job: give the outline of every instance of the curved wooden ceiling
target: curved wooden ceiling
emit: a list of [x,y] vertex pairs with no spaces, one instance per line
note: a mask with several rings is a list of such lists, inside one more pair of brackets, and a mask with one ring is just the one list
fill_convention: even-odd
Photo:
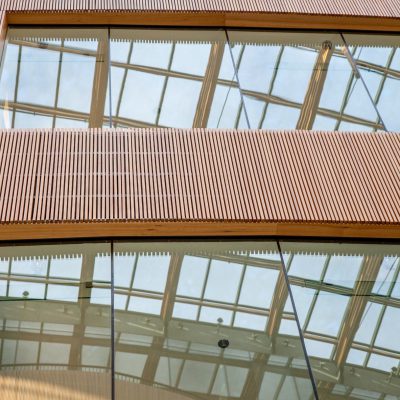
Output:
[[73,131],[75,130],[0,130],[0,222],[98,221],[276,221],[338,223],[368,223],[391,224],[400,222],[400,135],[388,133],[342,133],[302,131],[273,132],[263,131],[148,129]]

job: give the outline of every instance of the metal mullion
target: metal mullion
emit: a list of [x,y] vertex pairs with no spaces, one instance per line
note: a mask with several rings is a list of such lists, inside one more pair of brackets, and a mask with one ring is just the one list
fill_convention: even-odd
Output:
[[[268,91],[268,96],[272,96],[272,93],[279,68],[283,54],[285,46],[280,46],[280,49],[274,65],[274,71],[272,76],[271,79]],[[260,119],[258,127],[258,129],[261,129],[263,123],[266,116],[267,110],[270,103],[266,100]]]
[[[119,92],[118,101],[117,103],[115,117],[119,117],[120,109],[122,101],[122,97],[125,89],[125,86],[128,74],[128,68],[124,68],[124,73]],[[129,48],[127,60],[129,64],[130,63],[133,50],[133,41],[132,41]],[[110,53],[110,65],[111,63],[110,72],[109,71],[111,77],[111,69],[113,65],[112,59]],[[117,124],[115,122],[114,126],[116,127]],[[110,51],[111,53],[111,48]],[[112,109],[111,112],[112,114]],[[110,117],[111,119],[111,114]]]
[[387,131],[385,123],[377,107],[366,83],[361,73],[360,72],[356,62],[354,59],[353,55],[350,51],[344,36],[342,33],[340,33],[343,43],[347,53],[351,59],[352,61],[352,68],[354,64],[355,72],[358,74],[362,84],[374,108],[377,115],[377,116],[381,122],[385,131]]
[[[199,299],[197,299],[201,301],[200,302],[204,301],[204,297],[210,271],[212,260],[210,257],[208,262],[206,274],[204,278],[204,281],[202,291]],[[197,314],[196,321],[199,321],[201,310],[202,306],[200,304],[199,307],[197,311]]]
[[[20,103],[16,102],[11,104],[15,111],[19,110],[25,112],[33,114],[40,114],[46,116],[55,116],[55,115],[67,118],[74,118],[78,120],[84,119],[89,117],[89,114],[65,109],[55,109],[51,107],[39,105],[25,103]],[[0,101],[1,106],[4,102]]]
[[132,276],[130,282],[129,289],[130,291],[133,290],[133,285],[136,272],[137,266],[139,259],[140,254],[139,253],[135,253],[135,259],[133,265]]
[[214,384],[215,383],[216,375],[217,377],[219,366],[222,364],[216,363],[214,365],[214,369],[213,374],[211,379],[206,393],[210,395]]
[[350,64],[351,72],[351,74],[347,84],[345,92],[343,98],[339,113],[334,130],[338,130],[339,126],[342,121],[342,116],[347,105],[349,100],[350,92],[352,90],[352,86],[353,82],[356,78],[353,69]]
[[[128,289],[127,298],[125,306],[125,311],[128,311],[129,304],[134,292],[133,285],[136,272],[137,265],[139,258],[139,253],[134,253],[135,255],[135,259],[133,265],[132,275]],[[117,291],[118,293],[119,289],[118,289],[114,291]]]
[[11,279],[14,281],[32,283],[34,283],[49,284],[49,283],[57,285],[74,286],[79,286],[79,282],[75,280],[62,278],[48,278],[40,276],[31,275],[25,274],[10,274],[7,279]]
[[[181,358],[182,362],[180,366],[179,371],[178,371],[176,379],[175,386],[177,389],[179,386],[180,382],[183,372],[184,367],[187,360],[188,359]],[[187,354],[189,347],[189,343],[186,349],[185,354]],[[171,357],[167,357],[169,361],[170,358]]]
[[[59,117],[78,120],[89,120],[89,114],[71,110],[63,109],[56,109],[46,106],[14,102],[8,102],[8,108],[14,111],[21,110],[30,113],[51,116],[57,115]],[[359,117],[351,116],[347,114],[341,114],[335,111],[321,108],[318,112],[319,115],[326,116],[335,119],[352,123],[361,124],[377,129],[378,128],[382,128],[382,125]],[[300,104],[296,103],[273,96],[269,97],[265,94],[250,91],[246,90],[242,90],[247,97],[255,97],[256,99],[272,103],[300,109]],[[126,117],[113,117],[113,119],[122,125],[144,127],[156,127],[157,125],[150,123],[124,118]],[[0,105],[4,104],[4,102],[0,101]],[[102,121],[106,120],[105,116]],[[242,102],[239,106],[243,106]]]
[[[59,64],[57,73],[56,90],[54,105],[54,109],[57,109],[59,96],[61,77],[61,73],[63,58],[63,52],[60,51],[59,58]],[[57,115],[53,116],[52,126],[53,130],[55,127],[56,119]],[[61,47],[65,46],[64,45],[64,39],[62,39],[61,43]]]
[[36,359],[36,364],[38,371],[39,369],[40,361],[40,357],[42,349],[41,350],[42,346],[42,340],[38,340],[38,351]]
[[9,264],[8,267],[8,274],[6,280],[7,278],[6,293],[6,297],[9,297],[9,293],[10,279],[11,275],[12,261],[12,257],[9,257],[8,260]]
[[376,105],[377,105],[380,99],[385,83],[388,77],[388,71],[393,60],[396,50],[396,48],[393,48],[388,58],[385,69],[382,73],[382,78],[374,100]]
[[[279,332],[279,328],[284,315],[284,309],[289,295],[286,287],[286,283],[284,277],[283,265],[281,265],[275,287],[271,303],[270,312],[267,324],[266,330],[268,335],[271,336]],[[293,259],[293,255],[291,252],[287,263],[287,270],[290,271],[291,266]],[[281,296],[277,296],[281,293],[283,288],[284,294]],[[282,297],[282,299],[278,298]]]
[[307,366],[307,370],[311,383],[315,398],[315,400],[319,400],[319,396],[315,379],[314,377],[310,359],[308,354],[302,329],[300,323],[293,294],[291,288],[287,271],[279,239],[276,242],[280,257],[281,261],[288,292],[289,296],[292,306],[298,331],[302,349],[305,360]]
[[[308,325],[310,321],[317,299],[320,293],[321,289],[316,289],[317,291],[310,305],[304,324],[304,332],[306,332],[308,328]],[[322,283],[324,279],[331,259],[331,255],[328,255],[325,261],[323,269],[321,273],[321,277],[320,280]]]
[[[212,258],[214,260],[244,264],[270,270],[276,270],[281,271],[281,264],[275,261],[269,260],[265,260],[261,258],[244,257],[237,255],[226,255],[228,256],[220,255],[213,255]],[[198,255],[194,255],[195,257],[208,259],[210,258],[200,254]]]
[[131,296],[139,296],[149,298],[158,299],[162,299],[164,294],[162,293],[154,292],[149,290],[141,289],[129,289],[117,287],[115,290],[116,293]]
[[47,281],[45,285],[44,300],[47,300],[48,287],[50,280],[50,275],[49,277],[50,272],[51,258],[49,255],[47,263],[46,280]]
[[[393,48],[391,53],[386,64],[386,66],[384,70],[379,70],[374,68],[373,64],[370,65],[370,68],[372,68],[374,73],[375,72],[382,73],[382,77],[376,94],[374,99],[373,100],[376,106],[376,108],[378,103],[386,81],[388,73],[388,69],[393,58],[395,53],[395,48]],[[365,67],[364,63],[360,63],[360,60],[357,60],[356,63],[362,67],[364,66]],[[376,119],[377,124],[379,124],[380,119],[378,115]],[[378,130],[374,127],[374,131]]]
[[[22,53],[22,46],[19,46],[18,57],[17,69],[16,76],[16,80],[14,92],[14,97],[13,102],[16,103],[17,103],[17,98],[19,86],[19,82],[21,65],[22,59],[21,61]],[[12,128],[14,128],[15,124],[16,109],[15,111],[15,108],[12,117],[11,129]]]
[[[382,306],[382,309],[377,320],[377,322],[375,326],[375,329],[370,343],[371,349],[371,353],[372,353],[375,346],[375,342],[379,332],[382,322],[384,315],[386,311],[387,306]],[[369,357],[368,358],[369,360]]]
[[[235,120],[234,125],[235,129],[238,129],[239,124],[244,104],[244,103],[242,100],[241,102],[238,109],[237,113],[235,117]],[[249,125],[248,128],[250,129]]]
[[[400,78],[400,71],[393,69],[389,67],[384,67],[380,65],[375,64],[368,61],[362,60],[357,59],[357,65],[374,71],[375,72],[380,72],[383,74],[396,78]],[[343,54],[343,53],[337,50],[334,50],[333,52],[335,56],[342,58],[346,58]],[[394,48],[392,53],[395,53],[396,48]]]
[[49,51],[59,52],[71,54],[75,54],[90,57],[96,56],[96,51],[87,49],[83,49],[68,47],[64,47],[65,38],[61,40],[61,45],[51,44],[38,42],[34,42],[18,39],[9,40],[8,44],[16,45],[24,47],[36,48],[43,49]]
[[[114,257],[115,252],[114,249],[114,243],[113,239],[110,243],[110,257],[111,279],[111,302],[110,306],[111,308],[110,312],[111,334],[111,341],[110,352],[111,358],[110,362],[111,376],[111,399],[115,400],[116,396],[115,377],[115,361],[116,359],[115,354],[116,350],[115,335],[115,302],[114,300],[115,292]],[[110,60],[110,54],[108,48],[108,56]],[[110,32],[108,29],[108,40],[110,36],[109,33]],[[110,122],[112,117],[110,114]],[[94,271],[94,267],[92,273],[92,275]]]
[[[239,69],[242,58],[244,51],[245,46],[243,45],[240,52],[239,53],[238,61],[236,64],[234,57],[231,46],[231,44],[228,32],[225,28],[225,33],[228,45],[228,47],[234,72],[239,89],[239,92],[241,100],[243,110],[248,129],[251,129],[251,126],[244,99],[244,96],[240,82],[239,75]],[[241,108],[240,111],[239,116],[241,112]]]
[[[155,124],[159,126],[159,121],[163,104],[165,96],[167,86],[169,78],[169,76],[165,76],[163,84],[163,86],[157,110],[157,114]],[[174,57],[176,44],[174,42],[171,49],[170,56],[168,64],[167,71],[170,71],[172,66],[173,59]]]
[[281,393],[281,391],[284,385],[285,380],[287,376],[283,374],[281,374],[281,376],[279,384],[276,389],[273,398],[273,400],[278,400],[279,397]]
[[391,299],[393,290],[396,284],[400,274],[400,259],[398,256],[397,259],[397,265],[394,275],[393,273],[393,278],[388,290],[388,295]]
[[[243,283],[246,271],[247,271],[247,263],[242,265],[243,266],[239,283],[238,289],[237,291],[235,300],[234,304],[237,308],[239,305],[239,300]],[[230,325],[233,326],[236,316],[237,311],[235,310],[234,310],[231,318],[231,322]]]
[[[214,363],[214,370],[211,377],[208,389],[206,394],[211,395],[212,389],[215,383],[218,372],[220,367],[224,368],[224,365],[220,363],[216,363],[215,365]],[[222,356],[223,358],[223,355]]]

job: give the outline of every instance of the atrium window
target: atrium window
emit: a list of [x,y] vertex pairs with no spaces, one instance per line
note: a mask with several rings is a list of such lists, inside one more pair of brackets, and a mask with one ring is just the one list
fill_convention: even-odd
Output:
[[398,107],[398,83],[400,75],[400,41],[397,36],[307,32],[267,31],[156,29],[124,29],[24,28],[10,27],[8,33],[7,42],[2,61],[0,83],[0,128],[168,127],[186,128],[301,129],[353,131],[399,130]]
[[[109,398],[114,380],[116,399],[130,398],[138,393],[166,398],[172,394],[178,398],[227,399],[314,399],[316,389],[320,399],[369,398],[398,399],[400,350],[398,331],[400,327],[399,297],[400,266],[398,245],[377,245],[280,242],[281,254],[277,242],[114,242],[94,243],[0,246],[1,331],[0,346],[0,383],[14,378],[18,388],[24,388],[30,380],[51,381],[54,386],[37,385],[46,397],[62,380],[65,391],[70,389],[72,398],[82,393],[99,398]],[[89,381],[75,379],[73,387],[69,382],[75,370]],[[220,344],[221,338],[229,342],[225,345]]]

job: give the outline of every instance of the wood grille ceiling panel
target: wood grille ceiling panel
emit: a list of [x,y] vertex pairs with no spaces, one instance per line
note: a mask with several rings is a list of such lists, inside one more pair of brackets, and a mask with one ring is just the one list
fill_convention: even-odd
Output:
[[391,224],[400,221],[400,135],[388,133],[336,133],[299,131],[277,132],[268,131],[190,130],[165,129],[151,130],[132,129],[128,130],[92,130],[88,131],[66,130],[0,130],[0,222],[95,221],[245,221],[371,223]]
[[220,12],[285,13],[328,15],[370,16],[389,17],[400,17],[400,0],[394,0],[315,0],[1,0],[0,9],[14,11],[139,11],[196,12]]

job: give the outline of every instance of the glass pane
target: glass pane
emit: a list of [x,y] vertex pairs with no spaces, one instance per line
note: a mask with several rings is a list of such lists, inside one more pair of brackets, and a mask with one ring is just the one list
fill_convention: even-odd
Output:
[[111,33],[111,45],[112,109],[114,126],[135,127],[148,127],[155,126],[189,128],[194,127],[207,127],[234,128],[243,126],[243,109],[238,84],[235,76],[231,54],[224,31],[167,30],[113,29]]
[[0,247],[0,257],[2,261],[0,272],[0,385],[2,389],[2,398],[35,399],[51,400],[56,399],[111,399],[111,280],[99,280],[94,277],[94,270],[102,258],[103,269],[111,270],[110,255],[110,243],[82,243],[80,244],[61,244]]
[[282,310],[288,294],[276,243],[141,243],[115,242],[114,249],[118,258],[119,272],[130,277],[130,286],[116,286],[115,303],[120,303],[119,297],[124,297],[124,307],[117,307],[115,316],[116,376],[117,399],[134,398],[136,393],[145,398],[156,397],[162,399],[174,398],[179,399],[197,398],[202,399],[313,399],[313,391],[297,327],[289,334],[279,332],[280,321],[293,322],[293,316]]
[[347,58],[344,44],[339,34],[329,33],[281,32],[257,32],[229,31],[228,36],[234,50],[234,57],[239,77],[239,81],[244,97],[244,102],[250,121],[250,128],[281,129],[355,130],[368,131],[383,128],[362,81]]
[[0,79],[0,126],[8,128],[38,128],[69,127],[74,128],[101,127],[103,123],[106,90],[108,85],[107,41],[107,29],[79,29],[9,28]]
[[[400,395],[400,338],[398,333],[400,329],[400,304],[394,296],[395,283],[399,273],[400,245],[375,245],[320,243],[282,243],[282,250],[286,255],[289,280],[305,341],[306,347],[321,399],[358,398],[363,399],[398,399]],[[314,279],[310,276],[302,277],[301,270],[310,271],[309,262],[313,267],[318,256],[326,260],[322,269],[316,273]],[[295,274],[291,265],[296,259],[297,263]],[[292,327],[286,325],[282,328],[289,333]],[[285,311],[290,315],[294,311],[286,306]]]
[[398,35],[345,34],[344,37],[347,43],[370,92],[374,102],[377,106],[387,129],[391,131],[396,131],[400,130],[400,117],[398,111],[400,107],[400,98],[398,94],[400,90],[400,39]]

